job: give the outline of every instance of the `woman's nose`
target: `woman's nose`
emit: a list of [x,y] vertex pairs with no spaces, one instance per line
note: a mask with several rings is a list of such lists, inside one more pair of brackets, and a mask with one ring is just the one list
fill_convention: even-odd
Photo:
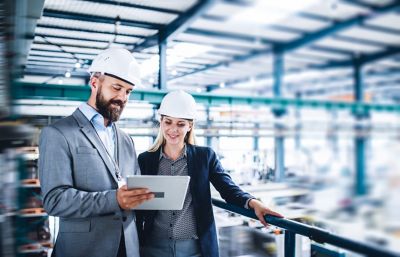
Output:
[[175,124],[174,126],[173,124],[172,129],[174,132],[178,131],[178,128]]

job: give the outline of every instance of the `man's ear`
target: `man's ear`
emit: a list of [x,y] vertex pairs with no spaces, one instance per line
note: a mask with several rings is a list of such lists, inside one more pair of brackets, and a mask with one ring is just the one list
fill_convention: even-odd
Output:
[[98,86],[99,80],[97,77],[92,77],[89,82],[89,84],[92,90],[96,90]]

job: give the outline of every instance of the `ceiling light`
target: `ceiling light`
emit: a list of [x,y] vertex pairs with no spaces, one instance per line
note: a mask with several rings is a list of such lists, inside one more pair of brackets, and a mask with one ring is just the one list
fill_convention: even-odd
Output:
[[59,85],[63,84],[63,80],[61,79],[59,79],[58,82],[58,84],[61,84]]
[[241,24],[245,23],[265,25],[272,24],[301,11],[305,10],[316,3],[318,0],[301,0],[303,1],[284,0],[274,1],[258,0],[253,5],[248,8],[244,8],[243,11],[239,12],[238,14],[231,17],[230,21]]
[[70,78],[71,76],[71,72],[67,71],[65,74],[66,79],[67,78]]
[[219,85],[220,88],[225,88],[225,83],[223,82],[222,81]]
[[81,63],[79,61],[75,63],[75,68],[81,68]]
[[167,49],[167,54],[170,55],[174,55],[184,57],[191,57],[196,56],[205,52],[209,51],[212,47],[204,45],[197,44],[191,43],[177,43],[171,48]]

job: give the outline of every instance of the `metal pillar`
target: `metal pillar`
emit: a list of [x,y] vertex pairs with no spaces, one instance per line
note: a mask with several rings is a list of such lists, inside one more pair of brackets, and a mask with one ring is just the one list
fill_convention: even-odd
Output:
[[[300,108],[296,108],[295,111],[296,124],[295,127],[295,147],[296,151],[299,151],[301,148],[301,131],[302,127],[301,120],[301,113]],[[296,99],[301,99],[301,93],[297,92],[296,93]]]
[[166,89],[167,75],[166,57],[166,53],[167,45],[166,41],[161,41],[163,42],[159,42],[159,64],[158,83],[158,89],[162,90]]
[[357,136],[355,140],[356,151],[355,155],[356,177],[355,190],[357,195],[365,195],[366,193],[366,186],[365,179],[366,181],[365,166],[365,151],[366,145],[365,138]]
[[[284,138],[281,134],[281,130],[283,129],[282,125],[276,123],[275,128],[275,140],[274,138],[275,144],[275,181],[280,182],[284,177]],[[283,55],[281,51],[275,52],[273,57],[274,59],[274,66],[273,64],[274,72],[274,80],[273,91],[274,97],[278,98],[282,97],[281,96],[282,76],[284,71],[283,62]],[[285,111],[284,109],[273,109],[274,117],[280,117],[284,115]]]
[[[364,135],[359,135],[363,133],[363,128],[358,124],[355,129],[356,129],[356,137],[354,141],[355,157],[355,191],[356,195],[362,195],[366,194],[366,185],[365,181],[366,173],[365,161],[366,139]],[[355,101],[361,103],[364,101],[363,96],[364,92],[363,92],[362,69],[361,63],[355,62],[354,67],[354,91]],[[365,113],[359,114],[361,113],[355,113],[355,118],[358,122],[366,117]]]
[[295,257],[295,239],[296,235],[294,232],[287,230],[285,230],[284,239],[284,256],[287,257]]
[[333,110],[331,113],[331,119],[332,123],[330,132],[328,136],[328,140],[330,145],[333,152],[334,157],[337,158],[339,153],[339,143],[337,130],[336,123],[337,125],[338,114],[336,110]]
[[[208,106],[206,106],[206,117],[207,127],[207,131],[211,128],[211,124],[212,122],[210,118],[210,107]],[[210,135],[206,135],[206,144],[208,147],[212,147],[212,137]]]
[[[158,104],[153,106],[152,119],[153,121],[157,121],[158,120],[157,117],[157,110],[159,109],[159,105]],[[156,134],[152,136],[152,140],[151,145],[154,143],[157,137],[157,134]]]
[[275,181],[278,182],[283,180],[284,176],[284,138],[281,136],[279,136],[275,138]]
[[259,157],[260,155],[258,154],[259,148],[259,133],[260,125],[259,123],[255,123],[255,128],[254,126],[255,131],[253,139],[253,162],[255,163],[259,163]]

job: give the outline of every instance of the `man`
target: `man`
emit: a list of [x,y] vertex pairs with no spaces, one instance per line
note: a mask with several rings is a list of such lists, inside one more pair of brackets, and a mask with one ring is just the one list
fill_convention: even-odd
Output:
[[115,48],[106,50],[97,56],[89,69],[91,76],[90,82],[91,94],[88,102],[83,104],[71,115],[43,129],[39,140],[39,175],[42,191],[44,208],[50,215],[59,217],[59,233],[53,251],[53,256],[90,257],[119,257],[123,256],[138,257],[139,253],[137,233],[132,208],[155,196],[145,189],[128,190],[122,178],[140,172],[132,139],[115,125],[121,114],[135,85],[140,83],[139,70],[136,61],[130,52],[124,49]]

